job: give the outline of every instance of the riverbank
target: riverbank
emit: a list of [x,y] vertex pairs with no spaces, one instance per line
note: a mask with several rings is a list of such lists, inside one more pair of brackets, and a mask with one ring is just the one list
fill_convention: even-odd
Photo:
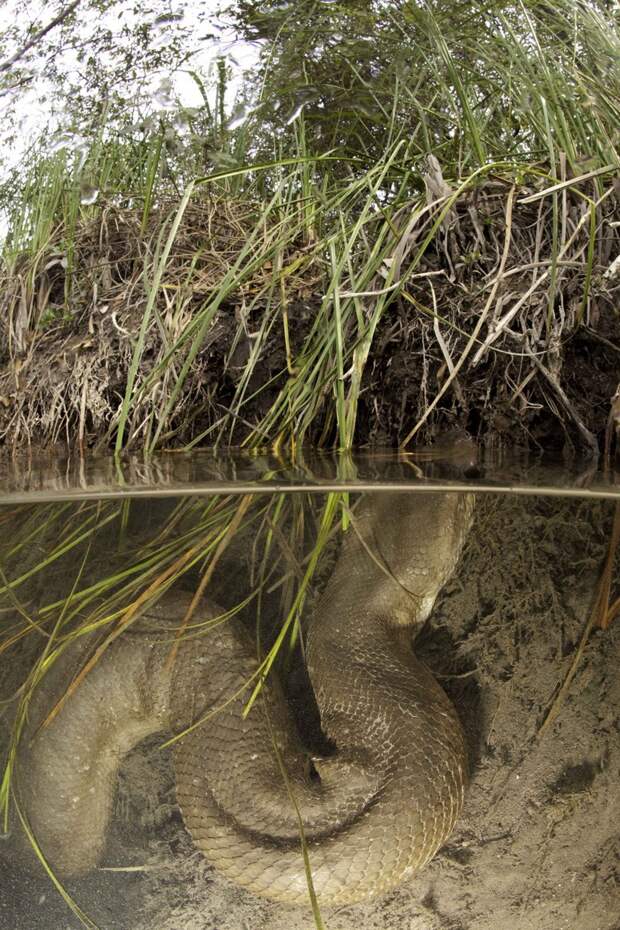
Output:
[[265,203],[232,199],[205,182],[179,201],[161,204],[145,218],[142,210],[103,202],[79,219],[71,231],[58,224],[41,250],[13,254],[0,271],[3,311],[0,323],[0,440],[6,456],[33,447],[38,450],[124,451],[220,445],[255,448],[307,443],[319,448],[411,447],[458,426],[484,446],[602,451],[618,379],[620,323],[616,304],[620,281],[619,189],[611,171],[559,181],[542,168],[493,169],[447,184],[435,159],[419,177],[426,191],[378,211],[375,191],[352,181],[346,215],[334,223],[334,210],[344,197],[339,185],[313,206],[312,223],[294,206],[283,212]]

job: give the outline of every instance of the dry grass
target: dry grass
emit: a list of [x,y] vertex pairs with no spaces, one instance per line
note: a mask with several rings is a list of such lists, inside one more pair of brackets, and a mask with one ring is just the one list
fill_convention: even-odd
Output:
[[[293,202],[269,206],[235,201],[197,189],[184,205],[169,202],[152,212],[144,229],[141,211],[107,205],[79,225],[69,275],[61,225],[38,255],[20,255],[3,268],[0,336],[5,352],[0,374],[0,438],[13,449],[65,442],[74,447],[148,448],[222,443],[255,446],[305,440],[319,445],[404,444],[458,421],[479,434],[502,431],[513,442],[542,439],[559,422],[576,443],[594,449],[605,424],[620,348],[616,305],[620,279],[611,266],[620,246],[617,187],[609,183],[610,170],[563,182],[537,169],[522,172],[500,167],[447,186],[434,159],[426,169],[427,195],[381,208],[359,187],[350,193],[349,216],[332,217],[332,207],[343,202],[342,190],[334,192],[320,215],[323,235],[310,237]],[[580,378],[568,361],[576,351],[582,353]],[[505,221],[508,197],[512,204],[508,228]]]

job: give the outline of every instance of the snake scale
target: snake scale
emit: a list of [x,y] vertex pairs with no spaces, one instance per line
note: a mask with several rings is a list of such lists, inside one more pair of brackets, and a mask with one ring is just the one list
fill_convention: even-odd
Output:
[[[454,570],[471,523],[474,499],[471,494],[388,492],[364,497],[345,536],[335,566],[310,622],[306,645],[307,665],[324,732],[336,750],[310,764],[277,681],[270,676],[262,697],[245,719],[241,714],[249,693],[242,686],[256,670],[255,647],[239,620],[214,625],[207,636],[182,640],[172,668],[169,643],[145,633],[125,634],[112,644],[47,726],[38,726],[93,646],[88,638],[63,657],[34,695],[16,770],[16,786],[21,805],[48,861],[62,876],[80,873],[96,867],[104,847],[122,755],[147,736],[159,732],[179,733],[214,708],[224,707],[173,745],[177,799],[192,840],[216,868],[255,893],[297,904],[307,900],[307,883],[299,836],[299,814],[303,822],[314,887],[322,905],[366,900],[396,885],[428,862],[449,835],[462,806],[467,767],[464,736],[454,708],[426,666],[415,657],[410,640],[430,614],[437,595]],[[182,618],[189,596],[172,589],[146,614],[155,622]],[[203,599],[199,608],[200,619],[217,616],[219,608]]]

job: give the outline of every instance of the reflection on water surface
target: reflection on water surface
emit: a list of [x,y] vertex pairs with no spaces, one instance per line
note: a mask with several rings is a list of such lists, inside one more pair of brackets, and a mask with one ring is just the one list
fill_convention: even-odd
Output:
[[379,491],[396,487],[424,490],[440,488],[534,494],[613,497],[618,493],[617,474],[589,458],[564,461],[550,456],[536,456],[514,450],[502,453],[480,449],[457,434],[443,443],[411,452],[399,452],[392,449],[338,453],[304,449],[291,456],[287,453],[201,450],[187,453],[175,451],[145,457],[127,455],[115,460],[112,456],[19,458],[5,463],[5,479],[0,490],[0,503],[133,496],[163,497],[190,496],[200,493],[261,493],[340,490]]

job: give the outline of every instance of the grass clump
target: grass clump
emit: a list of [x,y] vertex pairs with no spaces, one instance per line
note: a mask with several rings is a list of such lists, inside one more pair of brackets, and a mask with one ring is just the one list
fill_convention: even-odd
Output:
[[[241,34],[267,41],[258,76],[242,89],[246,103],[225,115],[225,69],[219,68],[217,101],[199,114],[184,112],[80,135],[73,158],[69,143],[24,165],[0,268],[0,441],[11,450],[67,442],[81,448],[144,451],[173,447],[308,444],[345,449],[367,443],[401,445],[458,422],[480,438],[498,431],[511,442],[548,444],[557,433],[591,449],[600,441],[617,363],[616,274],[611,266],[618,249],[619,39],[618,19],[606,5],[564,1],[552,8],[529,2],[475,8],[443,3],[354,8],[305,2],[290,8],[238,6]],[[498,262],[507,234],[511,241],[500,275]],[[5,197],[16,195],[15,178],[4,186]]]
[[[0,433],[13,449],[68,441],[82,448],[154,451],[161,447],[298,445],[304,443],[347,449],[364,443],[407,444],[415,434],[427,439],[437,427],[458,421],[485,435],[505,421],[517,440],[551,430],[553,420],[565,422],[575,440],[593,448],[604,426],[604,392],[611,389],[617,348],[614,280],[607,272],[620,243],[612,165],[589,171],[577,179],[537,166],[495,163],[448,184],[435,157],[410,164],[405,143],[399,143],[373,171],[345,183],[333,177],[329,160],[307,158],[263,169],[280,172],[281,180],[268,204],[248,196],[232,199],[224,190],[226,178],[207,178],[190,185],[180,203],[166,202],[152,209],[145,224],[142,209],[108,204],[80,218],[69,267],[62,245],[64,225],[36,256],[16,255],[3,282],[5,363],[0,375]],[[596,354],[596,363],[608,372],[593,406],[583,407],[583,387],[563,365],[586,342]],[[301,197],[302,176],[309,169],[314,177],[310,194]],[[383,203],[387,179],[402,191]],[[407,187],[419,178],[425,192],[412,196]],[[499,259],[509,236],[508,252],[500,268]]]

